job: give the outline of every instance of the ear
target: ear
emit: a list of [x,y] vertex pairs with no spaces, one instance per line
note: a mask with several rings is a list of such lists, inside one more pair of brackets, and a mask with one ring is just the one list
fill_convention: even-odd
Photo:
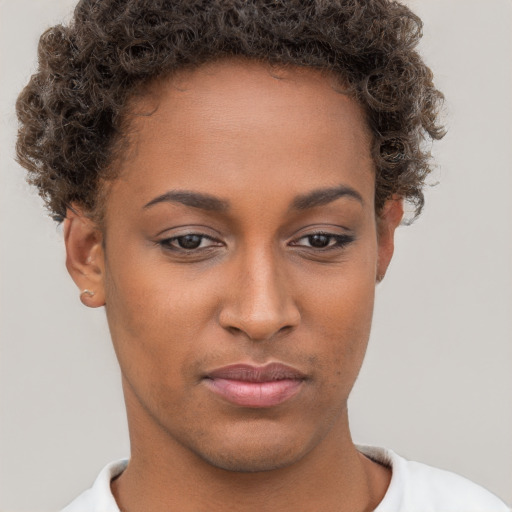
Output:
[[385,203],[377,219],[378,253],[378,257],[376,273],[376,281],[380,282],[384,277],[394,252],[394,236],[395,230],[399,225],[402,219],[404,211],[403,208],[403,198],[394,196]]
[[104,287],[105,265],[103,245],[103,234],[96,224],[78,209],[72,209],[68,208],[64,225],[64,236],[66,251],[66,267],[73,280],[80,290],[80,299],[85,306],[92,307],[99,307],[105,305],[105,291]]

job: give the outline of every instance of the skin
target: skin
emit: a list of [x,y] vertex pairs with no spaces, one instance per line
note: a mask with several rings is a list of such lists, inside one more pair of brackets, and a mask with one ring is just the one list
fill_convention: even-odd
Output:
[[[370,135],[360,107],[353,99],[334,90],[332,77],[314,69],[290,68],[272,72],[261,63],[225,59],[156,83],[133,106],[136,111],[154,113],[132,118],[129,156],[123,160],[121,176],[107,186],[104,223],[100,228],[75,206],[64,222],[68,270],[80,289],[94,290],[94,295],[81,294],[82,301],[91,308],[105,305],[112,338],[122,372],[133,457],[124,473],[111,485],[121,510],[240,511],[372,511],[385,495],[391,471],[367,459],[354,448],[349,429],[346,402],[361,366],[369,337],[376,283],[385,273],[393,252],[393,234],[402,217],[402,200],[392,197],[377,216],[374,207],[375,170],[370,151]],[[202,377],[213,369],[236,363],[262,364],[281,361],[307,375],[296,395],[278,406],[253,409],[230,404],[209,390]],[[206,194],[221,200],[223,208],[215,212],[190,203],[190,195],[163,201],[161,196],[172,190]],[[179,248],[186,234],[199,234],[200,247],[188,251]],[[322,199],[311,205],[312,192],[341,187],[352,194],[316,194]],[[311,245],[319,239],[328,249]],[[317,233],[328,233],[324,238],[310,238]]]

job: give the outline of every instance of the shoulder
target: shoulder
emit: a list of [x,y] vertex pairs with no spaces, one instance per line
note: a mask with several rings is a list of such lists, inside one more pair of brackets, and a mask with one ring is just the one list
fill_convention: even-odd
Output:
[[358,446],[359,451],[375,461],[388,466],[392,469],[391,483],[383,500],[374,512],[505,512],[510,512],[508,507],[497,497],[482,487],[459,475],[421,463],[407,460],[392,451],[381,448],[362,446]]
[[64,508],[61,512],[119,512],[119,509],[112,494],[110,484],[112,479],[121,474],[127,466],[128,460],[123,459],[118,461],[112,462],[103,468],[96,479],[92,487],[81,494],[72,502]]

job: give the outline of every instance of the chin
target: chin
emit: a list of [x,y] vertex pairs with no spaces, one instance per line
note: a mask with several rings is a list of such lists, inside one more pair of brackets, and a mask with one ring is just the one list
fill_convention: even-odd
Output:
[[292,465],[303,459],[319,441],[315,435],[309,437],[292,432],[288,429],[280,431],[270,426],[261,430],[261,426],[246,430],[231,432],[226,428],[219,436],[203,437],[199,443],[197,437],[194,442],[188,444],[189,449],[205,462],[214,467],[231,472],[248,473],[265,472],[284,468]]
[[196,453],[202,460],[212,466],[227,471],[241,473],[254,473],[271,471],[284,468],[292,465],[302,458],[303,454],[286,452],[284,448],[279,449],[271,448],[261,448],[258,450],[230,450],[227,452],[218,453],[220,452]]

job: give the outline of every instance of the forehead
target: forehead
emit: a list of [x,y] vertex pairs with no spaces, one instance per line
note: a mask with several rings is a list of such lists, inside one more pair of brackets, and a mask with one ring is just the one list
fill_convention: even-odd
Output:
[[[168,121],[171,114],[183,128],[195,124],[199,118],[204,129],[226,130],[253,127],[258,130],[262,125],[269,128],[278,124],[285,126],[287,121],[294,118],[307,119],[332,131],[338,119],[350,117],[358,120],[350,134],[343,132],[343,138],[350,136],[360,142],[369,142],[371,137],[362,109],[354,99],[341,91],[348,89],[337,76],[327,71],[306,67],[289,66],[283,67],[241,58],[237,59],[225,59],[205,64],[198,68],[181,70],[169,78],[160,79],[149,84],[146,91],[136,102],[135,110],[154,112],[155,121]],[[138,119],[143,125],[147,118]],[[334,122],[326,124],[327,119]]]
[[343,184],[366,188],[366,192],[373,195],[374,181],[373,163],[370,152],[370,133],[361,107],[353,98],[340,92],[340,83],[331,75],[318,69],[293,67],[277,68],[258,62],[242,60],[223,60],[180,72],[172,77],[155,82],[131,105],[130,130],[130,157],[125,159],[121,183],[132,183],[141,203],[174,188],[209,192],[221,189],[225,193],[236,192],[236,186],[253,187],[254,194],[268,195],[268,189],[260,190],[261,182],[278,187],[283,184],[296,194],[305,193],[309,189]]

